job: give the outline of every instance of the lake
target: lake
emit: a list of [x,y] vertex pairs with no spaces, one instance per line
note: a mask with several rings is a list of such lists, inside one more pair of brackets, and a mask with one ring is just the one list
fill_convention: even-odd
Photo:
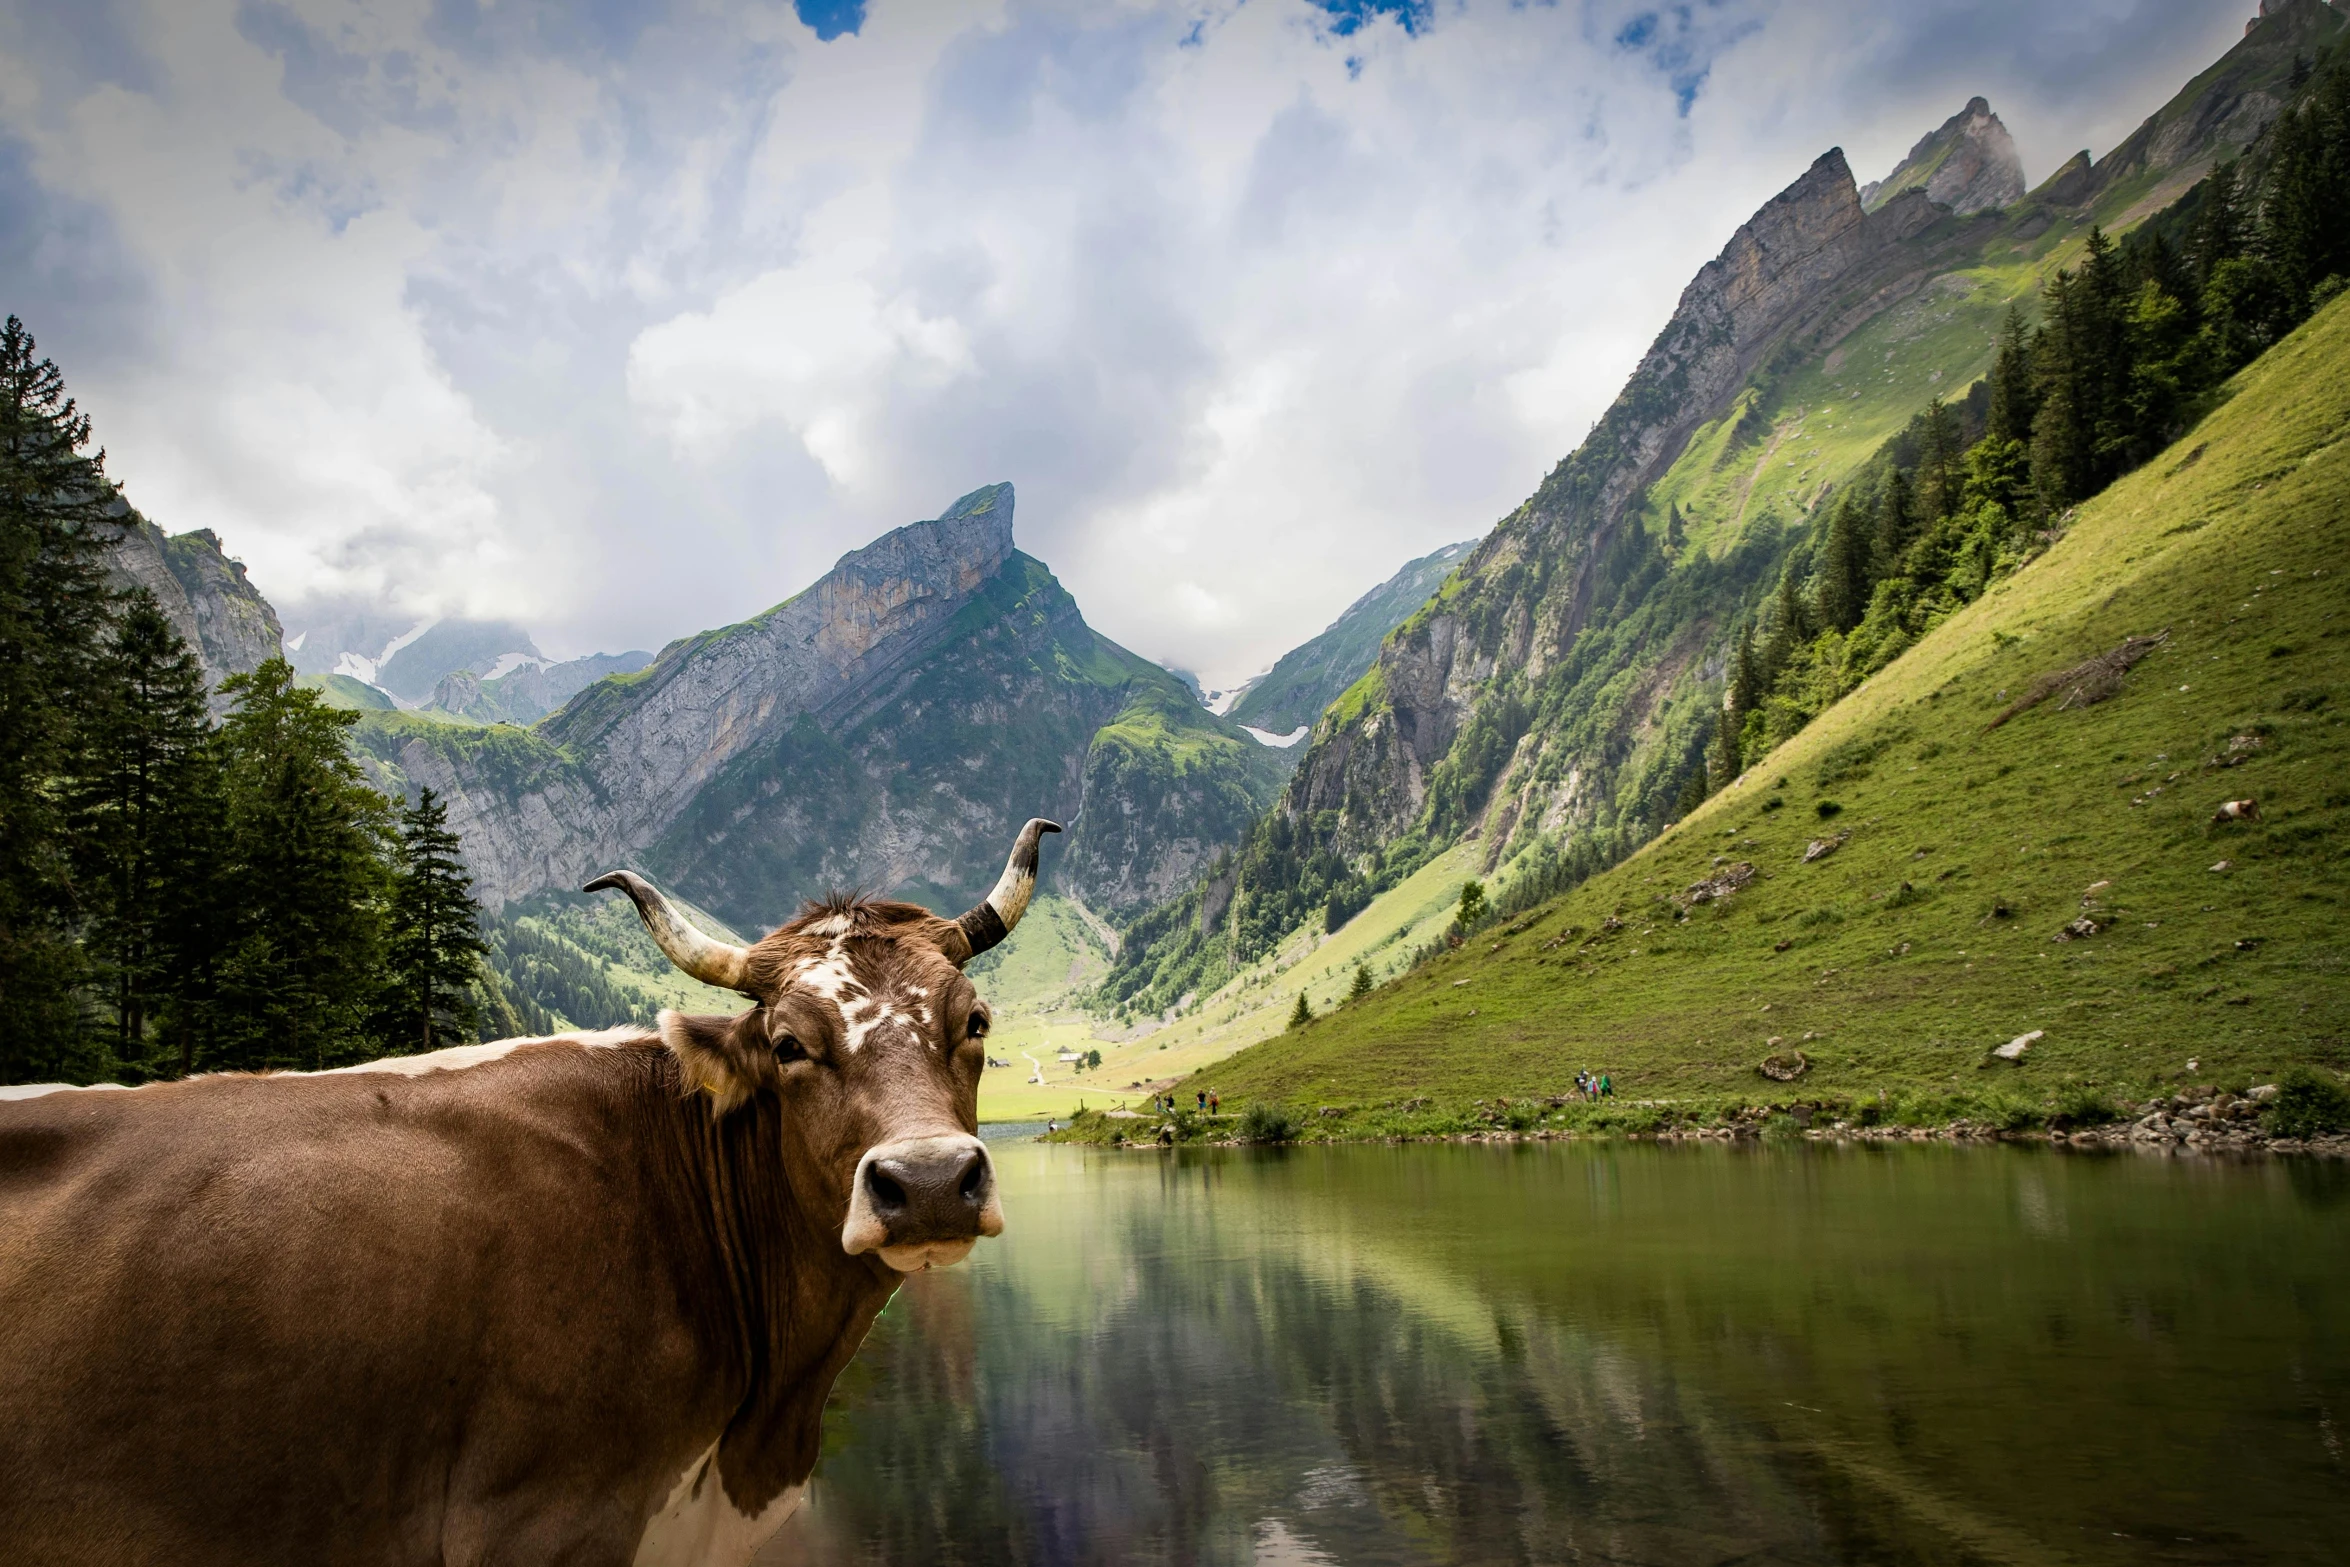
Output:
[[1128,1152],[997,1143],[1009,1232],[960,1269],[909,1280],[836,1390],[810,1505],[759,1559],[827,1563],[1255,1563],[2342,1562],[2350,1559],[2350,1167],[2289,1159],[2239,1163],[1998,1148],[1572,1144]]

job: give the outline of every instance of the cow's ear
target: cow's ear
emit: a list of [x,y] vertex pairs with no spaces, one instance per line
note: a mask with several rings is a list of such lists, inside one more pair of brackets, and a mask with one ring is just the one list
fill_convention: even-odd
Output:
[[689,1092],[707,1092],[712,1098],[714,1115],[724,1116],[749,1100],[762,1080],[762,1068],[767,1058],[763,1010],[756,1007],[738,1016],[689,1015],[666,1009],[657,1016],[660,1036],[679,1065],[681,1077]]

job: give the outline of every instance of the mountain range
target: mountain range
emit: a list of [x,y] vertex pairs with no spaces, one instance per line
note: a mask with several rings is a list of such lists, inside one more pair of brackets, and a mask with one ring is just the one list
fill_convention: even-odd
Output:
[[1375,665],[1324,711],[1282,800],[1234,857],[1136,924],[1099,996],[1104,1004],[1152,1014],[1207,993],[1310,920],[1336,922],[1452,845],[1475,841],[1487,873],[1539,877],[1568,858],[1605,864],[1661,829],[1718,713],[1736,636],[1834,493],[1938,396],[1957,396],[1990,369],[2003,319],[2081,255],[2093,227],[2120,232],[2171,206],[2220,162],[2251,146],[2345,25],[2323,0],[2280,0],[2231,49],[2100,161],[2081,154],[2019,200],[1984,206],[2021,183],[2012,144],[1986,102],[1973,100],[1864,197],[1840,149],[1832,149],[1745,222],[1692,281],[1619,397],[1592,431],[1381,646]]
[[1119,914],[1169,896],[1259,817],[1285,778],[1290,759],[1201,707],[1178,678],[1094,632],[1050,570],[1014,547],[1014,488],[997,483],[844,557],[822,580],[761,616],[671,643],[644,669],[601,679],[533,728],[459,726],[412,713],[365,713],[354,735],[369,767],[393,793],[431,787],[447,799],[481,895],[494,909],[625,864],[656,876],[719,917],[747,928],[778,918],[795,900],[836,886],[886,890],[940,904],[972,901],[993,879],[1009,836],[1032,814],[1055,816],[1070,828],[1053,885]]

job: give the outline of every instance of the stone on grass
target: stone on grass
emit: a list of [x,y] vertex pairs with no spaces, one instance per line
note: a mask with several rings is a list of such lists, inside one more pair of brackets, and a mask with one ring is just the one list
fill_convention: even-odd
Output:
[[2020,1061],[2032,1045],[2044,1037],[2045,1030],[2035,1030],[2015,1037],[2005,1044],[1995,1048],[1992,1053],[1995,1057],[2012,1062]]

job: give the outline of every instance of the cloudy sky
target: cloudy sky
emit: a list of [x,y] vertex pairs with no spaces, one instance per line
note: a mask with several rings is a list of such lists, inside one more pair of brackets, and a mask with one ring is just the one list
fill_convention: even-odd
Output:
[[973,0],[0,0],[0,308],[22,315],[82,398],[132,499],[170,531],[214,527],[296,628],[335,603],[519,619],[551,654],[645,646],[756,611],[813,580],[842,552],[995,479],[1017,483],[1020,544],[1058,571],[1096,626],[1136,650],[1225,683],[1258,670],[1412,555],[1486,530],[1586,433],[1698,267],[1752,209],[1838,143],[1867,180],[1978,91],[2013,129],[2034,182],[2081,146],[2103,152],[2242,32],[2248,0]]

